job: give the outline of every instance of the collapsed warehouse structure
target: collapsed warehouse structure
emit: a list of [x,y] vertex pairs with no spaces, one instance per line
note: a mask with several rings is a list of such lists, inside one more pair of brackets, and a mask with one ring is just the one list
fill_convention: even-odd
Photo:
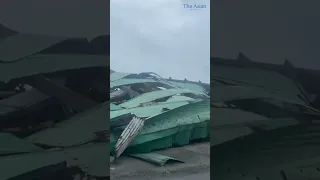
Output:
[[211,98],[211,148],[210,157],[215,166],[211,166],[211,177],[227,180],[268,179],[278,180],[305,179],[320,179],[320,174],[320,110],[319,102],[320,88],[319,84],[320,78],[318,71],[299,68],[295,68],[289,61],[285,61],[284,65],[278,65],[252,62],[248,57],[240,53],[236,60],[219,58],[211,58]]
[[75,179],[80,180],[85,178],[100,179],[107,179],[109,175],[109,160],[106,154],[109,150],[107,143],[107,136],[108,123],[107,118],[109,114],[108,91],[109,83],[106,79],[109,69],[107,61],[109,57],[109,36],[99,36],[90,41],[85,38],[74,38],[56,37],[19,33],[0,25],[0,118],[1,122],[0,143],[0,180],[20,180],[31,179],[38,180],[63,179],[68,180]]
[[145,73],[135,74],[115,72],[111,70],[110,79],[110,149],[111,161],[116,160],[121,154],[128,155],[162,165],[165,163],[163,159],[170,160],[170,157],[156,155],[149,152],[161,149],[176,146],[186,145],[193,141],[201,139],[209,140],[210,128],[210,99],[209,94],[210,88],[208,84],[191,82],[187,80],[181,81],[170,79],[164,79],[154,73]]
[[[81,179],[81,176],[90,176],[97,179],[107,178],[109,174],[109,159],[104,158],[109,151],[108,142],[110,137],[110,155],[116,159],[121,155],[131,155],[160,164],[159,160],[152,159],[150,152],[158,149],[187,144],[194,140],[203,139],[208,140],[210,129],[211,157],[216,166],[211,166],[213,175],[218,179],[302,179],[319,178],[320,128],[319,124],[320,94],[319,75],[317,71],[294,68],[287,60],[283,66],[252,62],[241,53],[236,61],[219,58],[211,58],[211,87],[205,84],[164,79],[152,73],[132,74],[110,72],[110,103],[107,95],[109,84],[105,79],[109,70],[106,61],[109,48],[104,43],[109,42],[108,37],[101,36],[92,40],[51,37],[18,33],[1,27],[0,46],[0,114],[1,125],[0,140],[1,144],[0,153],[0,179]],[[106,131],[109,127],[108,119],[109,113],[110,108],[110,134]],[[210,124],[210,107],[212,119]],[[212,94],[208,95],[213,87]]]
[[[207,104],[208,98],[210,98],[211,119],[210,128],[211,160],[216,165],[211,167],[212,177],[228,180],[239,179],[302,179],[319,178],[320,127],[319,121],[320,117],[319,104],[320,86],[316,82],[320,80],[319,73],[315,70],[296,68],[287,60],[284,65],[277,65],[252,62],[249,58],[240,53],[237,60],[218,58],[211,59],[211,83],[209,88],[204,84],[199,84],[186,81],[173,81],[149,73],[135,74],[117,73],[112,71],[110,81],[111,115],[110,126],[111,130],[110,138],[111,156],[117,158],[122,154],[130,156],[161,165],[165,164],[166,160],[176,159],[149,152],[178,145],[185,145],[196,139],[208,139],[209,111]],[[310,84],[307,80],[313,80]]]

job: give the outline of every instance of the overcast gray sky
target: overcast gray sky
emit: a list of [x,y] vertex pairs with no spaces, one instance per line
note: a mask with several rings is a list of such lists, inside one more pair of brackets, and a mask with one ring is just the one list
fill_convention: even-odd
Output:
[[212,18],[213,28],[211,37],[212,37],[213,46],[211,48],[214,56],[230,58],[236,57],[238,52],[242,52],[254,61],[260,61],[272,63],[283,63],[285,58],[288,58],[295,66],[320,69],[319,49],[320,47],[320,13],[319,9],[320,5],[320,1],[312,0],[308,1],[286,0],[265,0],[261,1],[253,0],[216,0],[212,2]]
[[[144,72],[155,72],[164,77],[168,77],[192,80],[206,82],[210,82],[210,0],[151,0],[111,0],[110,19],[111,47],[110,65],[112,69],[116,71],[137,73]],[[195,10],[186,9],[183,4],[196,4],[206,5],[206,8]]]

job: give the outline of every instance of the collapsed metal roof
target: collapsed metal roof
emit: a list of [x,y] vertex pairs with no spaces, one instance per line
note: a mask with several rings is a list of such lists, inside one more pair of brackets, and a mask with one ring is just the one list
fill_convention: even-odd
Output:
[[[219,179],[243,179],[250,178],[257,179],[274,177],[275,180],[284,176],[311,177],[311,175],[297,173],[297,168],[302,171],[317,171],[319,160],[319,118],[320,113],[316,95],[320,95],[319,86],[311,84],[301,80],[320,79],[313,70],[295,68],[289,61],[285,61],[284,65],[277,65],[256,63],[240,53],[237,60],[231,60],[220,58],[211,58],[211,83],[209,88],[200,84],[161,78],[157,76],[148,76],[144,73],[140,74],[135,74],[111,72],[110,86],[111,90],[110,139],[111,154],[117,158],[121,153],[163,165],[163,160],[169,157],[161,158],[149,152],[159,149],[188,144],[193,138],[207,139],[210,131],[211,157],[218,166],[212,166],[211,171]],[[209,127],[210,114],[206,98],[198,98],[183,95],[191,89],[193,95],[204,93],[210,93],[210,107],[212,120]],[[313,172],[312,177],[320,177]]]
[[132,74],[128,73],[112,72],[110,76],[110,155],[116,159],[122,154],[140,158],[163,165],[164,159],[168,159],[168,157],[159,158],[149,153],[155,150],[181,145],[186,145],[193,141],[201,139],[208,140],[210,127],[210,98],[208,92],[208,85],[200,82],[181,81],[169,79],[164,79],[154,73],[148,73]]
[[289,61],[285,61],[284,65],[278,65],[255,63],[241,53],[235,61],[221,58],[211,58],[211,96],[211,139],[211,159],[217,166],[211,166],[211,172],[218,179],[296,179],[319,178],[318,165],[320,156],[319,152],[320,132],[320,111],[314,95],[320,95],[317,83],[313,82],[306,82],[306,79],[319,81],[319,76],[316,76],[313,70],[295,68]]
[[[6,33],[0,42],[0,119],[1,123],[0,132],[1,145],[0,150],[0,179],[12,179],[16,180],[29,179],[74,179],[75,175],[83,180],[84,176],[99,179],[109,177],[109,158],[106,154],[109,150],[107,142],[109,137],[107,130],[109,124],[106,119],[109,115],[108,91],[109,82],[104,79],[108,74],[109,69],[107,61],[109,56],[109,36],[100,36],[90,41],[85,38],[79,38],[51,37],[17,33]],[[1,33],[5,27],[0,26]]]

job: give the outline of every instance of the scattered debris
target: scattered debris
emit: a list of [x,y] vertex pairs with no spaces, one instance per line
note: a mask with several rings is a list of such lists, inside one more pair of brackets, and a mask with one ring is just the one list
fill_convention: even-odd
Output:
[[149,162],[162,166],[166,164],[167,163],[171,162],[175,162],[184,163],[184,162],[174,158],[167,156],[155,153],[145,153],[143,154],[130,154],[130,156],[143,160]]
[[110,87],[110,156],[114,157],[114,161],[121,155],[129,155],[145,159],[158,164],[163,165],[172,158],[164,156],[156,156],[150,152],[157,150],[177,146],[186,145],[195,140],[209,140],[210,120],[210,98],[209,93],[210,89],[209,85],[199,82],[192,82],[185,80],[181,81],[170,79],[164,79],[154,73],[127,74],[129,73],[111,72]]
[[[306,165],[319,164],[320,121],[320,107],[316,97],[320,94],[320,90],[318,82],[320,78],[319,70],[311,70],[296,68],[287,60],[284,65],[277,65],[254,62],[244,55],[240,54],[237,60],[231,60],[219,58],[211,58],[211,87],[213,90],[211,97],[211,130],[210,139],[211,149],[210,153],[211,159],[220,166],[212,166],[211,172],[218,179],[282,179],[298,177],[307,179],[311,177],[315,179],[320,178],[320,173],[306,174],[306,173],[298,175],[298,171],[291,173],[297,168],[302,165]],[[312,93],[314,98],[310,98]]]
[[144,123],[144,120],[140,119],[141,118],[134,117],[126,127],[122,133],[121,134],[117,142],[116,146],[116,150],[115,154],[116,154],[115,158],[118,158],[123,152],[131,142],[136,136],[143,127]]
[[77,179],[81,180],[88,179],[103,179],[109,177],[109,164],[108,155],[109,147],[107,142],[110,137],[108,124],[109,110],[109,98],[107,94],[109,83],[105,78],[109,69],[107,61],[108,57],[108,36],[100,36],[89,42],[86,38],[72,39],[61,37],[25,34],[16,32],[12,33],[5,27],[0,25],[0,31],[7,30],[8,36],[1,37],[0,48],[0,139],[1,143],[0,152],[0,180],[13,180],[36,179],[40,180],[61,179],[70,180]]
[[43,149],[19,138],[15,136],[10,133],[0,133],[0,140],[1,144],[0,149],[0,155],[12,154],[16,154],[34,152],[39,152],[43,151]]

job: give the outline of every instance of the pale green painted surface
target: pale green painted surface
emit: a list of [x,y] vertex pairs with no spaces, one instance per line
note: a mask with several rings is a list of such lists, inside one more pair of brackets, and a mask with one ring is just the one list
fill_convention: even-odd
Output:
[[116,81],[125,77],[131,74],[129,73],[124,73],[118,72],[114,72],[110,74],[110,82]]
[[[156,82],[158,82],[152,79],[139,79],[129,78],[131,79],[127,78],[123,78],[121,79],[115,80],[111,82],[110,83],[110,88],[114,88],[119,86],[128,85],[140,83],[145,83]],[[113,77],[113,78],[117,79],[114,77]]]
[[154,91],[142,94],[128,101],[121,104],[119,105],[122,107],[127,108],[131,108],[139,106],[142,103],[150,102],[161,98],[171,96],[177,94],[188,93],[199,94],[203,94],[204,96],[204,93],[202,93],[187,89],[182,89],[178,88],[176,89],[168,89],[156,91]]
[[201,93],[205,92],[205,89],[202,87],[196,84],[192,83],[184,82],[180,82],[172,81],[168,80],[168,82],[169,82],[175,86],[185,89],[189,89],[194,91],[201,92]]

